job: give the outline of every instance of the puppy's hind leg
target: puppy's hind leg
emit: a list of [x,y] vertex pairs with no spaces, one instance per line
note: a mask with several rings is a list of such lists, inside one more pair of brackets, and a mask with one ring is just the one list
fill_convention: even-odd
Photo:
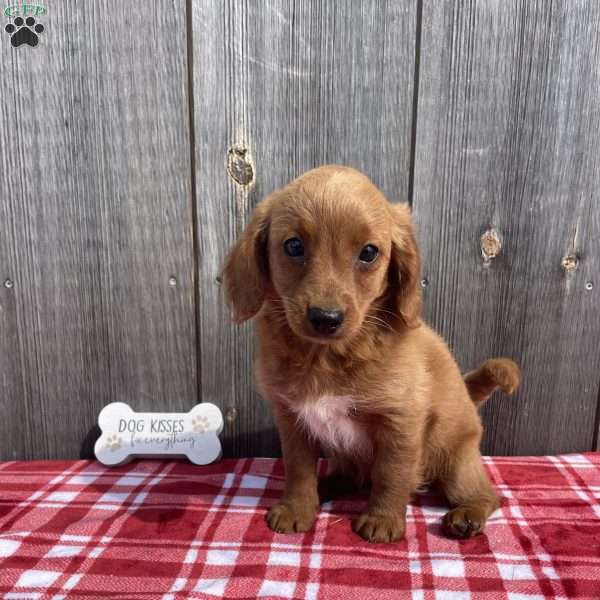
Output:
[[471,443],[466,445],[454,455],[440,481],[448,499],[454,508],[447,513],[443,520],[442,527],[445,534],[452,537],[467,538],[481,533],[490,514],[499,507],[499,500],[488,479],[484,469],[478,447]]

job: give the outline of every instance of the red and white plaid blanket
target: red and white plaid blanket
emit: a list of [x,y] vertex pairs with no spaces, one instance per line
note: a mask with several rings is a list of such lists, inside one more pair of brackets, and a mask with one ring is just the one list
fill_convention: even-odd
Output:
[[432,600],[487,598],[491,599],[534,600],[545,598],[600,598],[600,454],[485,459],[490,476],[503,499],[501,508],[490,518],[484,535],[464,541],[449,540],[440,534],[440,520],[446,509],[441,498],[431,495],[419,496],[409,509],[406,540],[388,545],[370,545],[351,532],[350,520],[364,508],[365,498],[347,499],[324,505],[313,530],[305,534],[284,535],[271,533],[264,521],[265,512],[279,497],[283,482],[282,462],[269,459],[225,460],[212,466],[198,467],[182,462],[141,461],[110,470],[94,462],[15,462],[0,464],[0,597],[7,599],[38,599],[87,598],[179,600],[185,598],[266,598],[379,600],[405,598]]

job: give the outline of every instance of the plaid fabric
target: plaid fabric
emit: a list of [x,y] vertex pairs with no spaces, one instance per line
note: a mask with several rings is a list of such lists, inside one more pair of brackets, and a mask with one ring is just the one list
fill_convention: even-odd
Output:
[[460,542],[441,537],[440,520],[446,509],[442,499],[431,494],[418,497],[409,509],[406,540],[391,545],[370,545],[351,532],[350,520],[364,508],[365,497],[325,504],[314,529],[306,534],[282,535],[269,532],[263,519],[266,511],[279,497],[283,482],[282,462],[268,459],[226,460],[206,468],[180,462],[141,461],[110,470],[94,462],[16,462],[0,464],[0,597],[7,599],[109,598],[114,599],[253,598],[343,599],[378,600],[405,598],[429,600],[495,598],[530,600],[546,598],[600,598],[600,453],[551,457],[485,459],[488,471],[503,499],[501,508],[490,518],[484,535]]

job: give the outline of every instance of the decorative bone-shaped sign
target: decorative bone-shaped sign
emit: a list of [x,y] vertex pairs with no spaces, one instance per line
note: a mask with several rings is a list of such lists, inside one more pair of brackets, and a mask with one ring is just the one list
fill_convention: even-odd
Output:
[[206,465],[221,457],[221,446],[218,436],[223,428],[223,417],[218,407],[209,403],[198,404],[187,413],[135,413],[126,403],[116,402],[105,406],[99,414],[98,423],[102,433],[95,445],[95,455],[100,462],[110,466],[124,463],[135,457],[150,456],[154,457],[185,456],[194,464]]

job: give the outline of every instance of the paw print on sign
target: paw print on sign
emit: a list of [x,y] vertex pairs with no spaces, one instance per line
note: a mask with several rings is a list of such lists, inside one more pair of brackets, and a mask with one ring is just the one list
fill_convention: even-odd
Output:
[[121,443],[122,439],[120,436],[114,435],[110,435],[106,440],[106,444],[107,448],[114,452],[115,451],[121,448]]
[[200,416],[193,419],[192,422],[193,431],[199,433],[205,433],[209,428],[209,422],[207,418],[202,416],[201,418]]
[[11,34],[11,43],[13,47],[17,47],[23,44],[27,44],[33,47],[37,45],[39,40],[38,35],[44,31],[44,27],[41,23],[37,23],[33,17],[29,17],[25,20],[21,17],[16,17],[13,22],[6,25],[5,30],[7,33]]

